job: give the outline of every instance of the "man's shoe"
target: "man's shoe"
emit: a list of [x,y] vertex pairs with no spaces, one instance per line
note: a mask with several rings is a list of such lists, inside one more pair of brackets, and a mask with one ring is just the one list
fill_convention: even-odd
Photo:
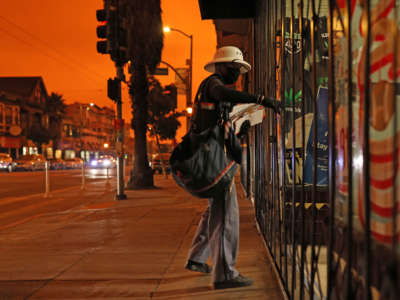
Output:
[[214,282],[214,289],[220,289],[233,288],[249,286],[253,284],[253,280],[251,278],[245,277],[239,274],[238,276],[232,279],[219,282]]
[[190,260],[188,260],[186,266],[185,264],[185,268],[191,271],[199,272],[204,273],[209,273],[213,270],[212,269],[210,266],[205,263],[200,263]]

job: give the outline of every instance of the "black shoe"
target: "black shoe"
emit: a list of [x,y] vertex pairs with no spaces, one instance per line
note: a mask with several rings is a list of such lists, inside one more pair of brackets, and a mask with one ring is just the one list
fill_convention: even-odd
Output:
[[249,286],[253,284],[253,280],[251,278],[245,277],[239,274],[238,276],[232,279],[219,282],[214,282],[214,289],[220,289],[233,288]]
[[206,273],[210,273],[212,270],[212,268],[208,265],[205,263],[200,263],[190,260],[188,260],[186,265],[185,266],[186,269],[197,272]]

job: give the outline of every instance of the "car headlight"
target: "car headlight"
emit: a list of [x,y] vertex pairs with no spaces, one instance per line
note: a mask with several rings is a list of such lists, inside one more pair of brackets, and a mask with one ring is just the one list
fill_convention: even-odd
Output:
[[110,166],[111,165],[111,161],[109,160],[104,160],[103,163],[104,166]]
[[98,164],[99,163],[95,160],[91,161],[91,163],[92,166],[97,166]]

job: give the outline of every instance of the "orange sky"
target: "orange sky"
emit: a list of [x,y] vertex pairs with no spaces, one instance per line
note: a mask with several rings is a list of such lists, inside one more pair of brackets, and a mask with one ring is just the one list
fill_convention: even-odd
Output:
[[[96,52],[96,27],[98,23],[95,16],[95,11],[103,6],[103,0],[72,0],[66,1],[44,0],[20,0],[4,3],[0,12],[0,38],[1,42],[0,59],[0,76],[42,76],[48,93],[54,92],[61,93],[64,97],[67,103],[77,102],[93,102],[100,106],[112,106],[113,104],[106,96],[106,79],[115,76],[115,69],[108,55],[101,55]],[[200,82],[208,74],[203,69],[204,64],[212,58],[216,45],[215,29],[211,21],[201,19],[197,0],[186,1],[178,0],[161,0],[163,24],[176,28],[194,36],[193,64],[193,95]],[[190,40],[177,32],[171,32],[164,35],[163,60],[177,68],[185,66],[185,60],[190,56]],[[129,101],[126,87],[123,87],[123,110],[124,118],[130,119]],[[174,82],[174,76],[170,70],[170,76],[158,76],[164,85]],[[184,102],[184,98],[180,96],[179,102]]]

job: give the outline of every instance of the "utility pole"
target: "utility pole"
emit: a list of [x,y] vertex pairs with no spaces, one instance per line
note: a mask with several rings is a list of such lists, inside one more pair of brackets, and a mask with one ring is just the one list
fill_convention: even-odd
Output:
[[124,15],[120,14],[125,11],[120,9],[120,4],[119,0],[104,0],[104,9],[96,11],[97,20],[107,24],[96,27],[97,35],[101,40],[97,42],[97,52],[104,54],[109,54],[111,59],[115,62],[116,70],[116,78],[107,80],[107,92],[109,98],[116,102],[117,110],[117,115],[115,121],[116,140],[117,166],[117,189],[116,200],[122,200],[127,198],[124,192],[124,121],[122,117],[121,80],[125,81],[123,67],[127,61],[127,34],[124,22]]
[[119,90],[117,93],[116,106],[117,104],[117,115],[115,127],[116,127],[116,146],[115,146],[117,154],[117,189],[116,200],[123,200],[128,198],[124,192],[124,154],[125,156],[124,149],[124,121],[122,117],[122,110],[121,87],[121,81],[124,81],[123,67],[116,63],[117,77],[114,79],[117,83],[117,87]]
[[[186,59],[186,64],[188,67],[188,72],[186,80],[181,80],[185,83],[186,91],[186,107],[187,109],[192,107],[193,103],[192,102],[192,95],[193,73],[193,35],[189,34],[186,33],[179,29],[166,26],[163,29],[164,33],[165,32],[175,31],[181,34],[190,39],[190,57],[187,61]],[[189,115],[186,115],[187,129],[189,129],[189,125],[190,119]]]
[[189,84],[188,89],[188,96],[187,107],[192,107],[192,93],[193,75],[193,35],[189,35],[190,41],[190,56],[188,80]]

